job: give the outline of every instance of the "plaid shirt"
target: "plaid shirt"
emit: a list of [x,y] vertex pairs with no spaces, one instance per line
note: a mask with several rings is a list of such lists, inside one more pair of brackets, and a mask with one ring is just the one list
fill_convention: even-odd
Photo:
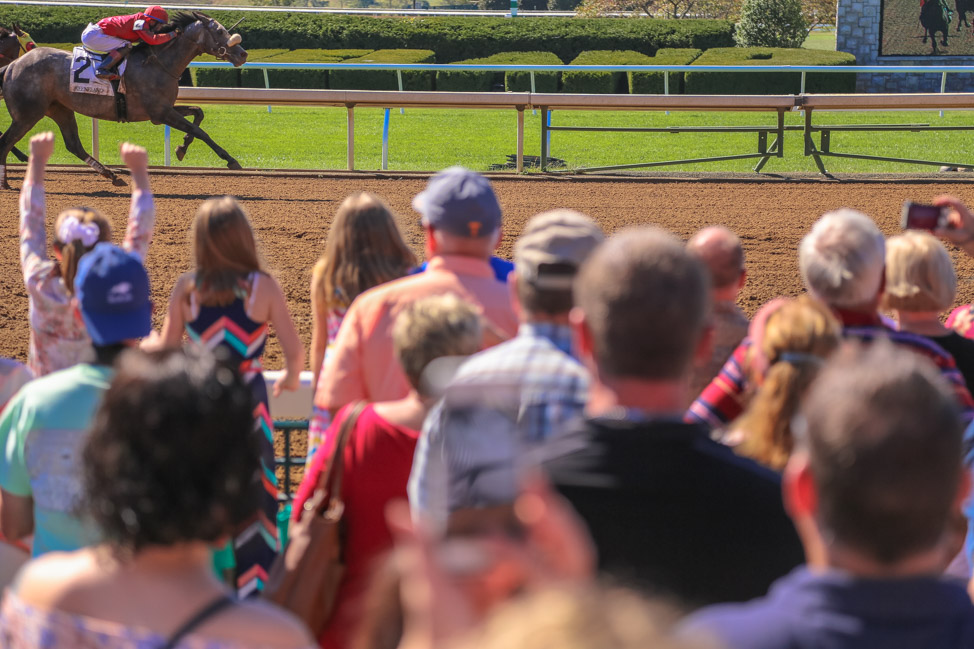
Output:
[[409,495],[412,509],[443,523],[448,512],[458,508],[511,502],[516,492],[518,470],[527,460],[525,454],[562,431],[566,423],[582,414],[588,395],[589,377],[582,365],[570,355],[571,333],[567,326],[534,323],[521,325],[515,338],[472,357],[462,365],[441,401],[428,416],[417,448],[409,484]]
[[[719,373],[692,404],[686,414],[685,421],[693,423],[702,423],[716,429],[721,428],[738,417],[746,407],[745,396],[748,392],[747,353],[753,342],[747,337],[733,353]],[[878,339],[886,338],[895,345],[907,348],[926,357],[936,365],[955,393],[965,422],[970,422],[974,417],[974,401],[952,356],[937,344],[921,335],[889,329],[877,319],[860,322],[846,314],[839,312],[845,324],[843,328],[843,338],[868,343]]]

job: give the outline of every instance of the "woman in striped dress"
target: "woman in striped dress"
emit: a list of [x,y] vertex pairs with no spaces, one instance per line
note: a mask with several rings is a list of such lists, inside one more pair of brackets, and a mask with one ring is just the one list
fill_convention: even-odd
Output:
[[238,369],[250,386],[254,397],[255,432],[261,448],[260,477],[262,484],[260,506],[254,517],[233,539],[235,586],[241,598],[260,592],[278,550],[276,519],[278,508],[278,488],[275,472],[272,422],[268,405],[268,390],[262,374],[261,357],[265,346],[269,325],[273,325],[286,357],[285,372],[272,388],[275,396],[284,390],[297,390],[304,363],[304,350],[290,316],[283,293],[277,281],[262,269],[249,219],[235,199],[225,196],[204,201],[197,213],[192,232],[196,270],[180,277],[173,291],[161,337],[165,346],[180,345],[185,331],[192,344],[208,347]]

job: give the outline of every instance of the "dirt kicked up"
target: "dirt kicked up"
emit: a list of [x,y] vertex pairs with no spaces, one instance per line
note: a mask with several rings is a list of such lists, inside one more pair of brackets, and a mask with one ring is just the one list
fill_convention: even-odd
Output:
[[[541,211],[567,206],[592,215],[609,233],[628,226],[650,224],[662,227],[685,239],[706,224],[724,224],[744,238],[749,278],[739,301],[749,315],[775,295],[796,295],[802,291],[796,256],[797,243],[820,214],[845,205],[869,213],[887,235],[899,231],[900,208],[904,200],[928,201],[938,193],[953,193],[974,206],[974,183],[963,174],[940,179],[920,178],[844,179],[840,182],[797,179],[767,181],[735,178],[678,179],[673,177],[650,179],[493,178],[493,183],[505,212],[504,235],[498,254],[510,259],[513,243],[528,218]],[[379,194],[393,207],[409,245],[422,257],[423,236],[410,200],[425,186],[426,176],[313,176],[172,172],[152,171],[157,210],[155,233],[146,261],[152,283],[156,327],[161,325],[174,281],[192,266],[189,227],[199,202],[211,196],[229,194],[241,199],[252,219],[267,268],[280,280],[305,346],[310,345],[311,323],[309,291],[310,269],[321,252],[331,219],[339,203],[349,193],[362,190]],[[0,269],[0,355],[25,360],[28,342],[28,302],[18,263],[17,191],[0,192]],[[128,188],[116,188],[88,171],[53,171],[48,175],[48,233],[59,210],[84,204],[99,209],[112,220],[116,242],[123,236],[129,201]],[[974,261],[951,249],[958,275],[958,303],[974,301]],[[281,348],[272,336],[264,361],[269,370],[282,366]],[[19,191],[23,171],[13,166],[10,178]]]

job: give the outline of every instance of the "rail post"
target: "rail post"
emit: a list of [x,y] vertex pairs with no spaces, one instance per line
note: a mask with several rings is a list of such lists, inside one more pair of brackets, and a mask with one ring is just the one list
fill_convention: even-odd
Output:
[[523,171],[524,130],[524,107],[517,107],[517,127],[516,150],[516,173],[522,173]]
[[[945,94],[946,86],[947,73],[945,70],[942,74],[940,92],[941,94]],[[944,118],[944,111],[941,109],[939,113],[940,118]]]
[[[268,69],[264,67],[263,74],[265,86],[265,89],[270,89],[269,76]],[[272,112],[272,108],[269,104],[267,107],[267,112],[270,113]]]
[[549,138],[549,134],[548,127],[551,123],[548,121],[549,111],[548,107],[541,107],[542,112],[541,129],[541,152],[539,164],[542,172],[546,171],[547,165]]
[[347,170],[351,171],[354,170],[354,105],[346,105],[347,111]]
[[[530,86],[530,91],[532,95],[536,93],[536,88],[535,75],[534,71],[529,72]],[[537,113],[536,109],[532,109],[532,115],[536,115]]]
[[[669,95],[669,69],[664,72],[664,95]],[[665,115],[669,115],[669,111],[665,111]]]
[[[403,92],[404,88],[402,76],[402,70],[396,70],[398,86],[399,92]],[[404,116],[404,108],[400,107],[400,114]]]
[[92,118],[92,157],[99,158],[99,139],[99,120],[96,118]]
[[384,111],[384,115],[382,141],[381,168],[383,170],[388,170],[388,153],[389,137],[390,115],[390,109],[386,108]]
[[168,125],[166,125],[164,131],[164,166],[171,166],[171,127]]

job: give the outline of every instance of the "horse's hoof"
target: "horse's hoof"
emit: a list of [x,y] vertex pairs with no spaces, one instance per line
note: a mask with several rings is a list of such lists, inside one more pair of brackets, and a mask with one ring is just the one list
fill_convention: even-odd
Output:
[[117,176],[111,178],[113,185],[117,187],[123,187],[128,185],[125,180]]
[[227,165],[228,169],[235,170],[242,170],[242,166],[235,160],[230,160]]
[[181,161],[184,159],[186,152],[186,147],[182,146],[179,146],[176,150],[176,154],[177,160]]

